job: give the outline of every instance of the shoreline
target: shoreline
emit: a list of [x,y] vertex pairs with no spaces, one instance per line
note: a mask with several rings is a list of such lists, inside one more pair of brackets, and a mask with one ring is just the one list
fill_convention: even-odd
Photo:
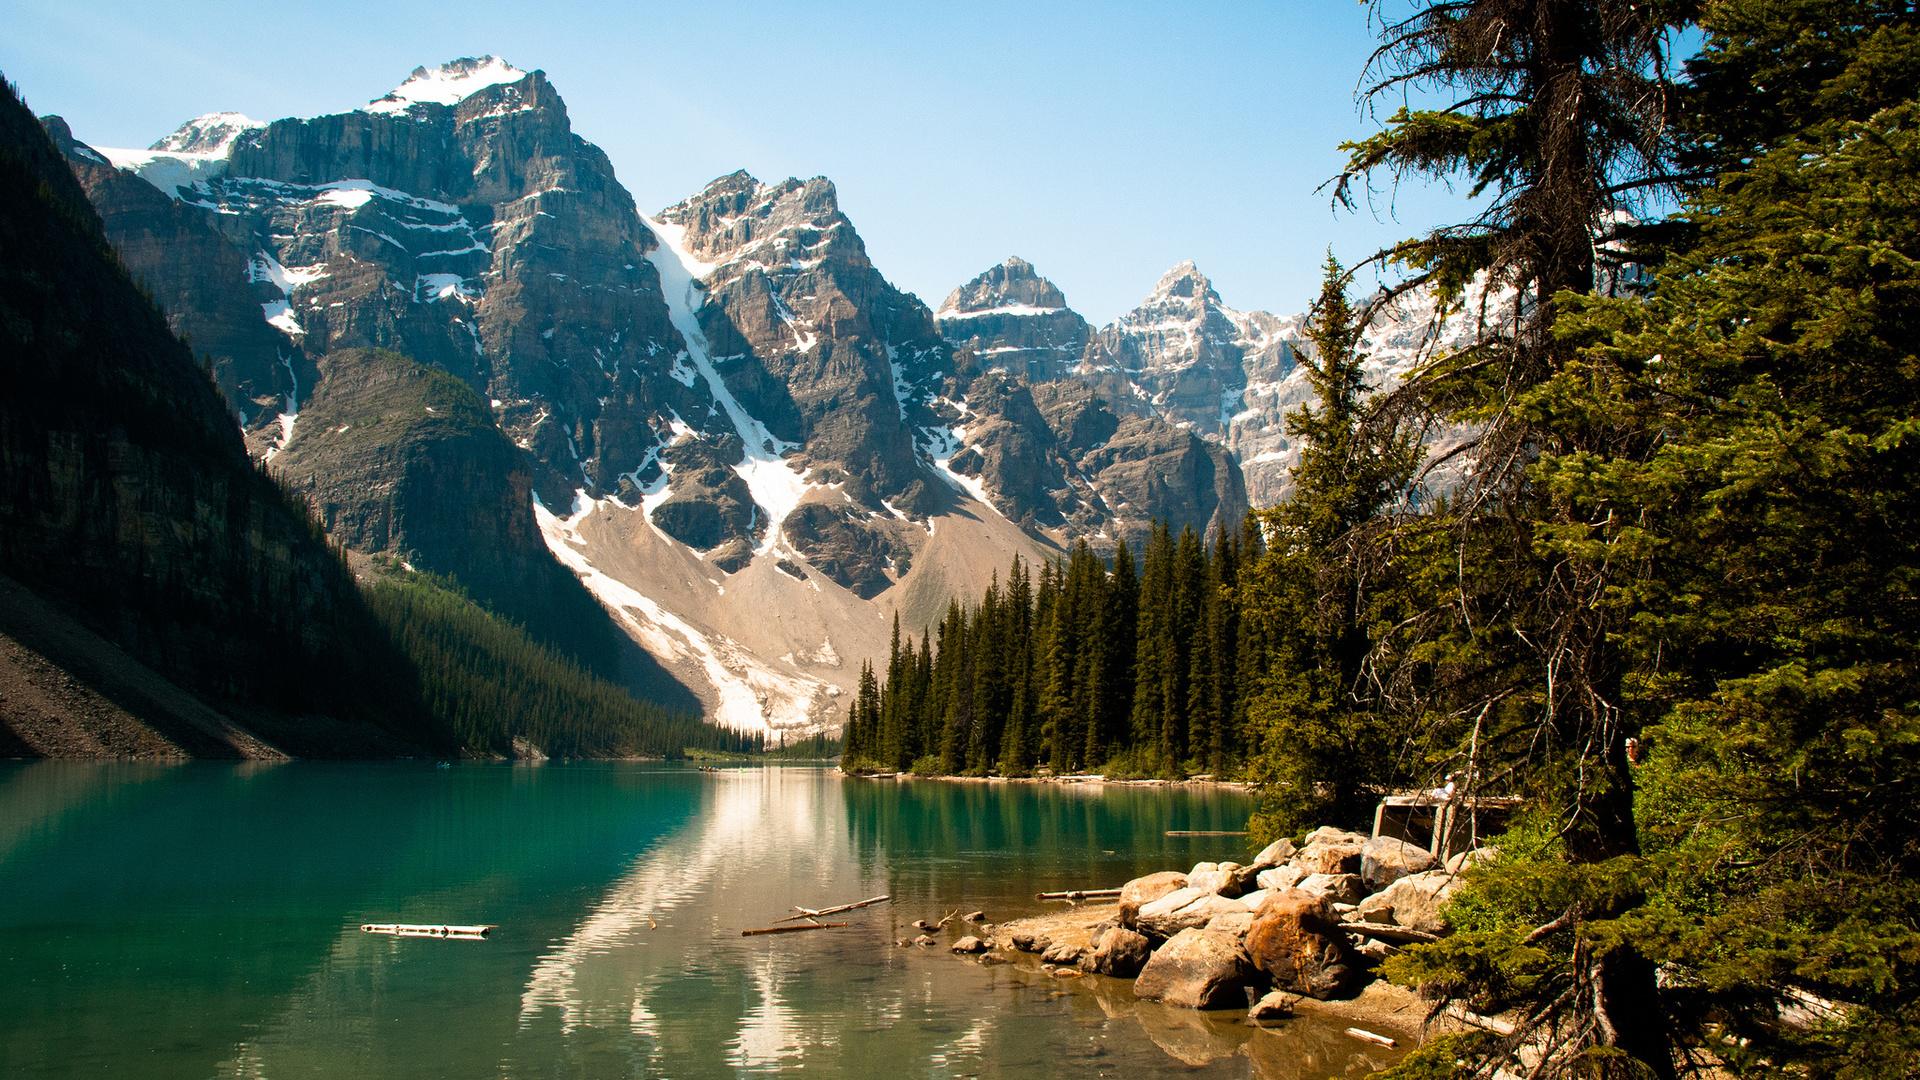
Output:
[[906,772],[869,773],[863,772],[849,772],[837,766],[832,770],[847,778],[875,781],[904,781],[921,780],[985,784],[1004,783],[1027,784],[1048,784],[1069,786],[1193,787],[1210,787],[1252,794],[1252,784],[1242,781],[1225,781],[1208,778],[1193,778],[1181,780],[1151,779],[1111,779],[1098,774],[1058,776],[1011,777],[997,776],[928,775]]

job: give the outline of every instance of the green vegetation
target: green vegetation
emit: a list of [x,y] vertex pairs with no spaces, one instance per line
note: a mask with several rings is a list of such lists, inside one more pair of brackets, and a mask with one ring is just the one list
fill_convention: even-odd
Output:
[[918,644],[896,624],[884,680],[868,665],[846,727],[846,767],[934,774],[1000,775],[1063,774],[1096,768],[1110,775],[1179,776],[1237,771],[1252,751],[1244,692],[1265,665],[1260,644],[1243,633],[1235,595],[1242,565],[1263,550],[1259,531],[1250,521],[1241,534],[1224,536],[1210,553],[1190,528],[1177,539],[1156,524],[1139,570],[1123,542],[1110,571],[1083,541],[1066,560],[1042,564],[1035,584],[1017,557],[1002,588],[996,579],[975,608],[953,602],[938,627],[924,631]]
[[554,757],[679,757],[693,750],[742,755],[762,750],[760,737],[739,734],[635,699],[626,690],[584,672],[569,659],[529,637],[521,628],[473,602],[450,580],[432,575],[400,571],[383,576],[366,589],[367,601],[396,644],[417,667],[427,708],[471,750],[483,754],[513,755],[516,738]]
[[[1441,97],[1442,109],[1399,111],[1379,135],[1354,144],[1342,188],[1373,171],[1465,177],[1491,197],[1478,217],[1383,252],[1456,297],[1475,276],[1511,290],[1504,312],[1468,311],[1480,338],[1355,410],[1339,341],[1316,340],[1319,411],[1295,421],[1323,456],[1303,458],[1292,502],[1266,518],[1281,575],[1243,592],[1249,625],[1272,618],[1276,664],[1252,714],[1269,738],[1253,771],[1267,782],[1256,828],[1287,832],[1319,813],[1353,814],[1366,790],[1453,772],[1471,793],[1526,795],[1529,809],[1452,905],[1456,935],[1392,960],[1385,970],[1435,1003],[1510,1014],[1516,1033],[1435,1042],[1390,1071],[1392,1076],[1898,1076],[1920,1072],[1920,639],[1920,459],[1920,133],[1920,10],[1871,0],[1762,0],[1569,4],[1484,0],[1411,3],[1406,19],[1385,21],[1375,89],[1413,86]],[[1398,454],[1404,438],[1437,421],[1473,426],[1449,482],[1429,490]],[[1683,82],[1669,77],[1665,31],[1692,25],[1704,35]],[[1670,220],[1619,225],[1635,193],[1666,191],[1682,206]],[[1336,273],[1316,312],[1321,333],[1350,323]]]

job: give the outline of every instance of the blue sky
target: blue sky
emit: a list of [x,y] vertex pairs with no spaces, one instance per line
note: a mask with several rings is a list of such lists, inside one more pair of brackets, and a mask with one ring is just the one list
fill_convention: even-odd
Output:
[[0,40],[0,67],[37,112],[65,115],[80,139],[106,146],[145,146],[198,113],[232,109],[262,120],[351,110],[401,83],[415,66],[488,53],[546,72],[567,103],[575,131],[605,149],[643,211],[652,213],[739,167],[764,180],[828,175],[882,272],[936,308],[949,290],[1013,253],[1031,260],[1097,325],[1131,308],[1176,261],[1194,259],[1232,307],[1293,313],[1312,299],[1326,248],[1351,262],[1390,241],[1464,214],[1460,198],[1441,187],[1400,191],[1395,214],[1334,213],[1316,187],[1340,167],[1339,142],[1374,130],[1352,93],[1373,41],[1365,6],[1316,0],[1188,4],[731,2],[717,5],[587,2],[270,2],[5,0],[8,30]]

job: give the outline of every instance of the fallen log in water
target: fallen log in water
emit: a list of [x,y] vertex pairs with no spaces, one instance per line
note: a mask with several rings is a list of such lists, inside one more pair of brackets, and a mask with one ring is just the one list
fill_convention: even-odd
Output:
[[1219,837],[1242,836],[1248,835],[1245,831],[1203,831],[1181,830],[1168,830],[1163,835],[1170,837]]
[[1355,1027],[1345,1028],[1345,1034],[1361,1040],[1388,1047],[1394,1047],[1398,1044],[1394,1039]]
[[387,934],[398,936],[421,936],[468,939],[486,938],[496,924],[361,924],[362,932]]
[[890,900],[889,894],[857,902],[816,910],[795,906],[794,910],[801,914],[782,918],[776,922],[786,922],[806,918],[813,918],[830,915],[865,907]]
[[816,923],[808,925],[788,926],[779,926],[760,929],[742,930],[742,936],[748,936],[789,933],[831,928],[840,928],[848,926],[848,923]]
[[1114,888],[1112,889],[1075,890],[1060,892],[1043,892],[1035,894],[1035,900],[1061,900],[1076,901],[1084,899],[1107,898],[1117,898],[1121,893],[1122,889]]

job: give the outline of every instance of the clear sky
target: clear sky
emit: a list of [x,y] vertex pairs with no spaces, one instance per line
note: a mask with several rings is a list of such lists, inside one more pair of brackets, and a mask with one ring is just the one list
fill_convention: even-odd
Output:
[[1352,92],[1374,41],[1365,8],[1349,0],[1269,0],[1263,3],[846,2],[744,0],[722,3],[324,1],[1,0],[0,68],[39,114],[61,113],[84,142],[143,148],[195,114],[232,109],[262,120],[345,111],[385,94],[418,65],[489,53],[546,73],[567,103],[575,132],[604,148],[643,211],[656,212],[739,167],[764,180],[827,175],[879,269],[935,308],[951,289],[1012,253],[1027,258],[1066,292],[1069,303],[1098,325],[1133,307],[1173,263],[1194,259],[1231,307],[1293,313],[1311,301],[1327,247],[1350,263],[1387,242],[1464,215],[1462,200],[1444,188],[1401,190],[1396,213],[1334,213],[1317,187],[1340,167],[1339,141],[1370,134],[1376,123],[1357,110]]

